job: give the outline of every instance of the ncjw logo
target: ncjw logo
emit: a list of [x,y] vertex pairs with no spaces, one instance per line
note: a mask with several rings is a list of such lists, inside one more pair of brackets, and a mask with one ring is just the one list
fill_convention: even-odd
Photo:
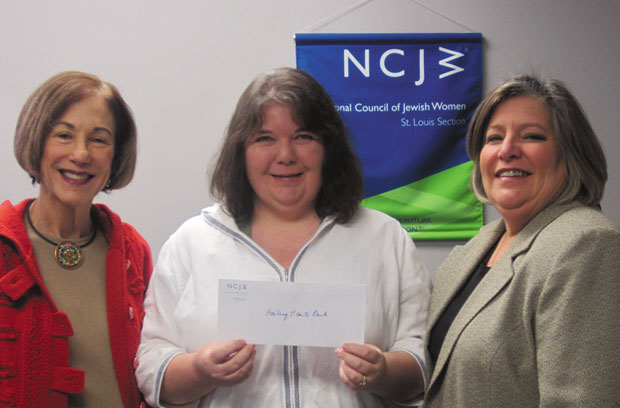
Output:
[[225,285],[225,290],[239,293],[243,293],[247,292],[247,284],[245,283],[231,282],[226,282]]
[[[344,77],[349,78],[351,64],[366,77],[370,77],[370,50],[365,48],[364,52],[363,63],[347,49],[344,49],[343,55],[344,57]],[[394,71],[390,69],[390,62],[399,56],[404,58],[405,50],[393,48],[382,53],[379,59],[379,66],[381,71],[385,76],[395,78],[402,77],[406,74],[405,69]],[[465,69],[451,63],[454,60],[462,57],[466,54],[442,47],[438,47],[439,51],[450,55],[438,62],[439,65],[451,70],[444,72],[439,75],[439,80],[460,72]],[[413,83],[417,86],[423,85],[425,78],[425,56],[424,49],[419,49],[418,53],[419,69],[419,78]]]

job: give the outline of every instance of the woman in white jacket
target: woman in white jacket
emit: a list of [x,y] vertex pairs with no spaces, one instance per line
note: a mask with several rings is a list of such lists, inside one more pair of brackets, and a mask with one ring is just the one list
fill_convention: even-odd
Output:
[[[328,94],[309,74],[294,69],[283,68],[258,76],[244,91],[233,115],[212,176],[211,191],[220,201],[186,222],[169,238],[162,250],[145,300],[146,316],[139,353],[138,382],[149,403],[155,406],[239,407],[377,407],[396,402],[407,406],[422,396],[424,385],[424,332],[430,288],[429,277],[410,238],[394,219],[375,211],[358,207],[363,191],[360,163],[350,148],[346,129]],[[257,346],[238,340],[216,343],[217,283],[219,278],[296,282],[362,283],[367,285],[365,345],[348,343],[336,349],[294,346]]]

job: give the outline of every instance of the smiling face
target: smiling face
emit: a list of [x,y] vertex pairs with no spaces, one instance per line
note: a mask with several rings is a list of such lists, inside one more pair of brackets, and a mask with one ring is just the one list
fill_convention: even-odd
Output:
[[94,198],[105,186],[111,174],[111,166],[114,155],[115,125],[113,116],[105,99],[97,94],[72,104],[54,124],[44,143],[44,148],[39,177],[41,186],[39,200],[43,205],[62,206],[74,208],[91,205]]
[[314,205],[321,186],[321,180],[324,148],[319,136],[299,127],[292,118],[292,110],[290,106],[277,103],[268,103],[263,110],[263,122],[260,129],[248,137],[245,143],[245,158],[248,178],[255,194],[254,211],[266,209],[278,216],[287,217],[299,217],[315,213]]
[[509,232],[517,233],[537,214],[551,203],[559,194],[564,186],[566,175],[565,164],[559,157],[555,136],[545,107],[535,98],[527,96],[512,97],[499,105],[489,122],[483,147],[480,154],[480,166],[484,190],[491,203],[505,219]]

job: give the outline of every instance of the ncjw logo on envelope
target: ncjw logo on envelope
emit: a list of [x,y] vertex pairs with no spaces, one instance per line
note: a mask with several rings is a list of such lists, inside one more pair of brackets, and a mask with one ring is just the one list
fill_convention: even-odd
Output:
[[243,282],[238,282],[224,281],[224,288],[223,293],[227,295],[231,295],[234,302],[235,301],[247,301],[248,284]]

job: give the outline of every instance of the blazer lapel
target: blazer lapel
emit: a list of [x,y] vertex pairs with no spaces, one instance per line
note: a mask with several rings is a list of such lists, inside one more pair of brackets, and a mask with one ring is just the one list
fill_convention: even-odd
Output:
[[[435,299],[442,303],[431,305],[431,313],[429,317],[429,331],[465,282],[477,267],[493,244],[497,241],[504,231],[504,222],[500,220],[481,230],[478,236],[450,256],[450,261],[439,268],[454,272],[454,279],[444,279],[440,286],[436,286],[432,289],[436,292]],[[448,361],[453,348],[461,333],[467,325],[486,304],[494,298],[497,294],[512,278],[511,256],[504,256],[487,274],[474,291],[457,315],[446,335],[439,354],[429,384],[430,388]]]
[[[511,246],[501,259],[492,267],[476,288],[457,315],[450,327],[443,343],[429,383],[428,389],[430,389],[449,359],[455,344],[468,323],[511,281],[513,274],[513,261],[520,254],[527,252],[538,234],[547,224],[551,222],[564,212],[580,205],[578,202],[567,204],[550,206],[533,218],[519,234]],[[433,289],[436,293],[437,305],[432,300],[428,328],[429,332],[441,314],[476,267],[489,249],[504,231],[504,222],[500,220],[483,228],[477,236],[464,246],[460,248],[461,252],[449,257],[450,261],[445,266],[448,271],[465,272]],[[439,270],[444,269],[443,263]]]

